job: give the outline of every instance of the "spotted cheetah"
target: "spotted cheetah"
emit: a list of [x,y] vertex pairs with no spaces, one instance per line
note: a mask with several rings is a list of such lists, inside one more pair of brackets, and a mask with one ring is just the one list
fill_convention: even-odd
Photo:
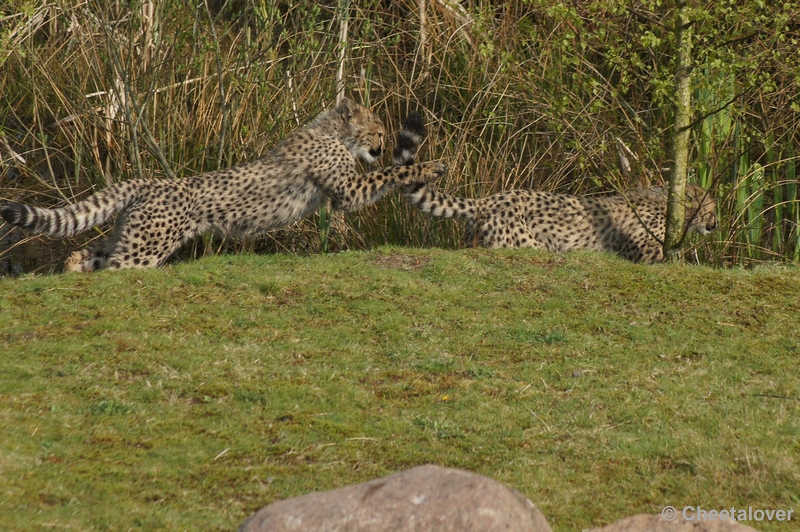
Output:
[[34,232],[58,236],[73,235],[103,223],[119,212],[114,233],[97,246],[74,252],[65,263],[66,271],[94,271],[104,268],[113,269],[154,267],[162,264],[186,241],[202,232],[240,236],[260,233],[285,226],[316,211],[327,197],[335,210],[352,211],[372,203],[396,186],[434,181],[446,173],[446,167],[439,162],[413,163],[414,155],[425,131],[419,114],[410,114],[398,139],[394,166],[363,174],[356,172],[356,157],[373,164],[384,150],[384,127],[380,119],[366,108],[345,99],[341,104],[320,114],[308,125],[294,132],[262,158],[235,167],[179,179],[133,179],[113,185],[78,203],[57,209],[45,209],[12,202],[0,207],[0,213],[6,221]]
[[[665,235],[667,196],[665,188],[655,187],[633,189],[619,195],[605,196],[576,196],[529,190],[509,190],[485,198],[475,199],[453,197],[421,183],[404,186],[404,195],[415,208],[438,217],[467,220],[465,243],[490,248],[515,247],[530,247],[559,253],[580,249],[611,251],[633,262],[653,263],[663,260],[662,243]],[[710,233],[716,228],[715,202],[701,186],[689,184],[687,188],[687,217],[686,232]]]

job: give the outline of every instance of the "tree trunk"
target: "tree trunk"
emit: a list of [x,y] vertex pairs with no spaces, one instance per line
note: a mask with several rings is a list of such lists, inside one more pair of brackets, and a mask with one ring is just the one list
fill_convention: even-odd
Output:
[[665,260],[673,262],[682,259],[682,245],[684,236],[685,218],[685,191],[688,166],[688,153],[690,134],[689,126],[691,117],[691,28],[685,10],[685,1],[676,0],[675,29],[677,56],[675,83],[675,109],[672,142],[672,157],[673,163],[668,182],[668,201],[665,240],[663,244]]
[[338,8],[340,19],[339,48],[338,68],[336,78],[336,93],[335,104],[339,105],[344,98],[345,92],[345,83],[344,74],[348,34],[348,30],[350,6],[349,0],[340,0]]
[[[336,75],[336,88],[335,105],[337,106],[344,100],[346,87],[344,71],[347,54],[349,15],[350,17],[350,0],[339,0],[338,5],[338,9],[340,20],[339,45],[338,67]],[[329,202],[325,201],[319,208],[319,219],[318,224],[320,235],[321,252],[326,253],[329,251],[331,242],[330,234],[334,216],[338,217],[342,227],[347,226],[344,222],[344,212],[332,213]]]

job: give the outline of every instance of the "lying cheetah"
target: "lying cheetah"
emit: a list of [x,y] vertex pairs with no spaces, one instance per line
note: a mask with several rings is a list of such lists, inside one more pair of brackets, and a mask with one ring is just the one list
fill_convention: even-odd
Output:
[[[438,217],[467,220],[466,245],[479,245],[489,248],[512,247],[529,247],[556,252],[563,252],[580,249],[611,251],[633,262],[655,263],[663,259],[662,245],[665,231],[667,197],[666,190],[660,187],[640,188],[627,191],[623,195],[603,196],[576,196],[528,190],[510,190],[480,199],[457,198],[443,193],[421,183],[406,186],[403,191],[410,203],[420,210]],[[716,228],[715,202],[701,187],[689,184],[687,188],[687,219],[686,232],[710,233]]]
[[18,203],[9,203],[0,208],[0,213],[6,221],[34,232],[58,236],[74,235],[107,221],[120,212],[113,234],[95,247],[74,252],[66,262],[66,271],[94,271],[100,269],[142,268],[160,266],[182,244],[196,235],[210,231],[217,234],[243,236],[282,227],[317,210],[327,197],[334,209],[352,211],[376,201],[394,186],[431,182],[446,174],[446,167],[438,162],[411,164],[424,131],[420,115],[410,115],[399,138],[395,158],[399,165],[364,174],[356,173],[356,157],[373,164],[384,149],[384,126],[378,117],[363,106],[346,99],[338,106],[320,114],[308,125],[294,132],[262,158],[231,168],[178,179],[133,179],[115,184],[78,203],[60,209],[45,209]]

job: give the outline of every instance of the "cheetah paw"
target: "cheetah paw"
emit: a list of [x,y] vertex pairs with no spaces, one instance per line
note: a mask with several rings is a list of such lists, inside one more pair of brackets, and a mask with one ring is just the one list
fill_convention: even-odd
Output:
[[437,161],[429,162],[423,163],[425,167],[425,171],[423,174],[424,182],[429,183],[440,179],[446,175],[448,169],[446,165],[442,163]]
[[73,252],[65,262],[65,272],[92,272],[104,268],[106,260],[104,256],[85,249]]

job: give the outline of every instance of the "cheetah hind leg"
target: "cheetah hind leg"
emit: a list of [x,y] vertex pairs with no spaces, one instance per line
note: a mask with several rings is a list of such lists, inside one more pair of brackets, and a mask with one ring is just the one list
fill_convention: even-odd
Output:
[[65,272],[93,272],[107,267],[108,253],[102,248],[88,248],[88,247],[74,252],[69,256],[65,262]]
[[98,242],[72,253],[65,262],[65,272],[93,272],[110,267],[109,259],[118,242],[126,224],[127,224],[128,214],[123,212],[117,219],[113,230]]
[[106,268],[111,269],[150,268],[162,265],[183,243],[197,234],[186,217],[165,217],[155,212],[151,208],[129,212],[127,217],[117,230],[112,245],[107,246],[108,252]]
[[102,269],[116,269],[116,264],[111,264],[110,257],[116,249],[128,223],[129,213],[123,212],[117,219],[113,230],[107,234],[99,241],[78,251],[73,252],[68,258],[65,263],[65,272],[95,272]]

